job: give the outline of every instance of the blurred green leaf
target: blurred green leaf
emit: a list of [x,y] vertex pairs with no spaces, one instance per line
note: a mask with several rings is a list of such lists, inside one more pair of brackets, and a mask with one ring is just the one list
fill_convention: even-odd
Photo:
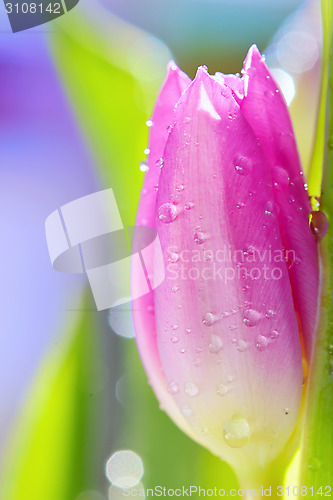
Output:
[[32,387],[31,393],[23,407],[13,441],[6,456],[6,462],[1,483],[1,498],[8,500],[74,500],[79,493],[101,485],[100,476],[101,460],[97,466],[100,443],[99,426],[103,412],[104,401],[99,395],[99,386],[103,381],[104,375],[100,369],[100,353],[99,338],[96,332],[95,313],[83,312],[78,320],[67,328],[61,342],[53,346],[40,368]]
[[164,78],[167,64],[170,54],[162,44],[152,37],[112,16],[95,4],[90,10],[89,24],[80,14],[67,16],[52,37],[51,46],[61,75],[83,133],[95,159],[101,175],[102,187],[113,187],[124,225],[133,225],[144,175],[139,167],[141,161],[145,159],[144,150],[147,146],[148,136],[148,128],[146,122],[149,118],[161,83]]
[[[326,138],[333,137],[333,78],[332,5],[330,0],[322,0],[322,10],[324,33],[323,80],[330,84],[323,88],[322,102],[326,101],[326,109],[323,119],[326,124],[325,137],[323,144],[324,167],[323,176],[321,205],[320,209],[325,213],[329,221],[329,227],[328,232],[321,242],[322,270],[322,289],[320,319],[314,354],[310,368],[306,418],[301,456],[301,479],[300,484],[314,488],[314,496],[319,495],[321,490],[323,496],[332,494],[324,488],[332,484],[333,476],[333,427],[332,423],[333,405],[333,224],[333,156],[332,141]],[[318,162],[317,168],[321,168]]]

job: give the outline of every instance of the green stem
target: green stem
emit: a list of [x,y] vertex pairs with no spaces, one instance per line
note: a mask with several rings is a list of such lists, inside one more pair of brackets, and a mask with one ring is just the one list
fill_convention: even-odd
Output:
[[[269,468],[258,472],[255,474],[249,470],[248,474],[240,471],[239,476],[240,489],[244,491],[243,498],[245,500],[251,500],[265,498],[272,500],[277,499],[281,500],[282,496],[277,494],[283,490],[280,489],[284,486],[285,463],[275,461]],[[255,496],[253,493],[255,490]]]
[[310,366],[306,416],[302,449],[301,485],[313,487],[315,492],[326,486],[330,485],[333,479],[333,427],[332,423],[333,405],[333,247],[333,141],[328,138],[333,138],[333,99],[332,28],[332,7],[331,0],[322,0],[322,9],[324,36],[324,47],[322,64],[327,88],[325,93],[322,97],[322,102],[326,102],[326,108],[325,119],[326,129],[324,145],[324,162],[321,203],[321,210],[327,216],[329,223],[329,229],[321,243],[322,277],[322,291],[319,327],[317,333],[316,342]]

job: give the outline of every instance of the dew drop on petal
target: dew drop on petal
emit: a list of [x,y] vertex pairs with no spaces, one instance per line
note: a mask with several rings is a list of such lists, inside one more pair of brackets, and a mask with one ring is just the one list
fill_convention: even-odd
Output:
[[194,234],[194,240],[196,244],[202,244],[207,240],[207,236],[204,232],[200,231],[199,231]]
[[259,351],[263,351],[267,346],[269,342],[267,338],[261,335],[260,334],[257,338],[256,345],[257,350]]
[[173,253],[170,253],[168,257],[168,261],[172,263],[176,263],[179,259],[179,254],[175,252],[171,252]]
[[311,213],[311,217],[310,228],[317,241],[319,241],[326,235],[328,228],[328,220],[326,216],[323,212],[319,211],[316,211]]
[[248,423],[246,419],[240,416],[234,416],[232,419],[228,420],[224,427],[224,438],[226,442],[230,447],[235,448],[239,448],[245,446],[249,439],[250,435],[250,428]]
[[271,319],[275,317],[276,316],[276,312],[274,310],[270,309],[266,312],[266,318]]
[[179,342],[179,338],[177,336],[173,336],[171,339],[171,342],[175,344]]
[[185,208],[186,210],[190,210],[194,207],[194,203],[190,202],[189,202],[185,204]]
[[223,384],[219,384],[217,387],[216,392],[219,396],[223,396],[228,392],[228,388],[224,385]]
[[168,385],[168,392],[171,394],[175,394],[179,392],[179,387],[177,383],[175,382],[170,382]]
[[202,362],[200,357],[196,357],[198,358],[195,358],[194,362],[194,366],[199,367],[201,365],[201,361]]
[[189,334],[193,331],[192,330],[188,328],[189,329],[185,329],[184,333],[188,335]]
[[254,309],[247,309],[244,313],[243,318],[243,322],[246,326],[251,327],[253,327],[258,324],[258,323],[262,317],[261,313],[258,311]]
[[164,164],[163,158],[159,158],[156,162],[155,164],[158,168],[162,169],[160,168],[163,168]]
[[217,335],[213,334],[211,337],[211,341],[209,345],[209,351],[214,354],[216,354],[222,350],[223,346],[223,344],[221,338]]
[[248,346],[247,342],[241,339],[239,340],[238,340],[236,348],[239,352],[245,352]]
[[270,335],[270,338],[273,339],[277,339],[279,336],[279,332],[275,330],[273,330]]
[[216,319],[215,315],[213,313],[209,312],[208,312],[203,316],[202,323],[206,326],[211,326],[215,323]]
[[175,205],[170,203],[166,203],[162,205],[161,205],[158,212],[158,216],[159,220],[163,223],[170,223],[176,219],[177,215],[177,210]]
[[198,395],[199,391],[199,390],[197,386],[194,382],[186,382],[184,389],[185,394],[190,397],[194,397]]
[[237,173],[241,175],[246,175],[250,174],[253,168],[253,161],[248,158],[239,154],[237,155],[236,155],[233,161],[234,167]]

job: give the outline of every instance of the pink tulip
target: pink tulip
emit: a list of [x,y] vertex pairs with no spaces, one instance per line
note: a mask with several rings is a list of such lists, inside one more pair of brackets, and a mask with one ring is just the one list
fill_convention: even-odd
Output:
[[[133,314],[138,348],[151,384],[163,408],[181,429],[234,467],[239,476],[252,474],[258,478],[264,469],[282,453],[295,432],[299,416],[305,366],[310,360],[316,321],[319,280],[317,244],[309,229],[310,206],[288,110],[282,95],[257,48],[252,46],[245,60],[243,76],[217,74],[211,77],[205,67],[200,67],[193,82],[173,63],[169,65],[166,79],[156,103],[150,133],[148,166],[136,223],[156,228],[162,247],[166,277],[162,284],[134,303]],[[133,270],[133,288],[137,286],[136,269]]]

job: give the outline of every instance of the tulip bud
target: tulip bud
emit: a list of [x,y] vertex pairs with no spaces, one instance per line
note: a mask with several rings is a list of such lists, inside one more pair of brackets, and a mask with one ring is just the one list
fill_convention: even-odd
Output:
[[[288,110],[281,94],[257,48],[252,46],[245,61],[243,77],[219,74],[210,76],[205,67],[199,68],[193,82],[173,64],[169,65],[167,77],[156,103],[150,133],[148,167],[136,223],[156,228],[162,247],[166,277],[161,285],[133,304],[133,316],[138,348],[152,386],[164,409],[182,430],[233,466],[238,474],[252,474],[257,476],[282,453],[293,433],[299,416],[303,380],[302,353],[310,360],[316,319],[319,275],[317,245],[309,229],[308,217],[311,210]],[[133,268],[132,285],[137,286],[136,270]]]

